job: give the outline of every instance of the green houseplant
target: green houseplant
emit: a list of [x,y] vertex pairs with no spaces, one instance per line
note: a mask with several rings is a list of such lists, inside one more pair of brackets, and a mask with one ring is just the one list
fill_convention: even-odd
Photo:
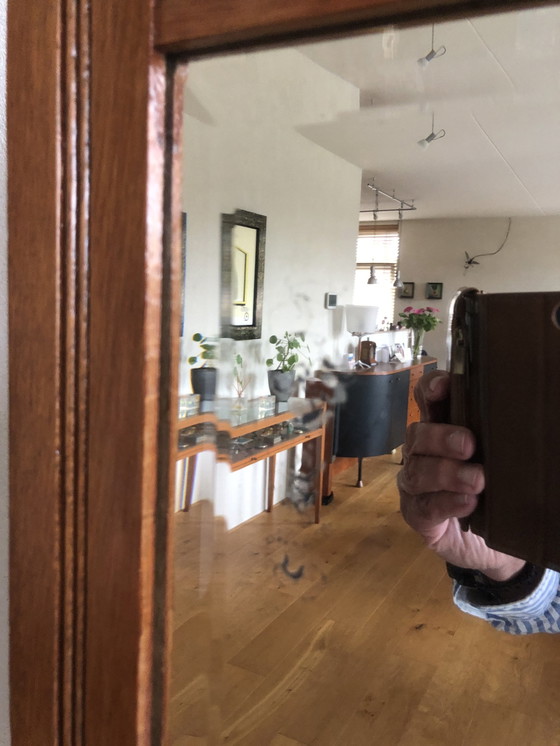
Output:
[[270,335],[269,342],[274,346],[274,355],[266,360],[267,368],[274,368],[268,371],[268,381],[271,394],[275,395],[278,401],[287,401],[294,385],[295,377],[295,369],[303,356],[310,365],[310,353],[309,348],[305,341],[305,335],[301,332],[290,332],[286,331],[283,336]]
[[201,400],[212,400],[215,396],[217,380],[217,370],[214,364],[218,356],[218,341],[207,337],[200,333],[195,333],[192,337],[193,341],[198,343],[199,347],[199,351],[197,355],[189,356],[188,363],[193,366],[201,362],[200,367],[191,369],[191,385],[193,392],[200,395]]

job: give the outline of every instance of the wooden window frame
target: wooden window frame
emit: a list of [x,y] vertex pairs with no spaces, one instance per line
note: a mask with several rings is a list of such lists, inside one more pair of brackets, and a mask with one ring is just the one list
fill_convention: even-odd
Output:
[[[480,0],[341,0],[280,3],[275,0],[166,0],[139,0],[29,0],[8,3],[8,75],[10,474],[10,647],[11,729],[13,746],[162,744],[163,738],[167,636],[166,607],[171,419],[176,387],[177,352],[168,331],[177,327],[180,212],[171,201],[178,175],[181,82],[173,75],[177,59],[351,32],[366,24],[413,23],[481,13]],[[484,12],[535,6],[528,0],[484,3]]]

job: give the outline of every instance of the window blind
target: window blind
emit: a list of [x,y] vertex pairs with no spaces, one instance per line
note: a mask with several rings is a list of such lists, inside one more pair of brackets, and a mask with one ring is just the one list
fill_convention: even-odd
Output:
[[[356,247],[356,264],[353,300],[355,304],[364,305],[376,305],[380,308],[378,318],[380,323],[385,319],[390,323],[394,321],[395,290],[393,286],[396,276],[399,252],[399,232],[397,223],[384,224],[372,223],[360,223]],[[372,265],[377,283],[373,285],[368,284]]]

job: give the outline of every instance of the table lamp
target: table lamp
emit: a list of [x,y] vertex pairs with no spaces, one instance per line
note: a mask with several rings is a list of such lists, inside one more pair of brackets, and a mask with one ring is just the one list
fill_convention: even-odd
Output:
[[346,325],[346,329],[354,336],[358,336],[358,342],[355,367],[371,367],[359,360],[360,354],[361,342],[363,335],[374,333],[377,329],[377,319],[379,310],[379,306],[359,305],[345,305]]

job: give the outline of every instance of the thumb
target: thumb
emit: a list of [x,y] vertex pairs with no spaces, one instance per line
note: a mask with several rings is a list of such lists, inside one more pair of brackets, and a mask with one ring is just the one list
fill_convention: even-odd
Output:
[[420,409],[421,415],[421,420],[425,422],[449,422],[449,385],[450,381],[449,374],[445,371],[437,370],[429,373],[421,377],[415,389],[415,397]]

